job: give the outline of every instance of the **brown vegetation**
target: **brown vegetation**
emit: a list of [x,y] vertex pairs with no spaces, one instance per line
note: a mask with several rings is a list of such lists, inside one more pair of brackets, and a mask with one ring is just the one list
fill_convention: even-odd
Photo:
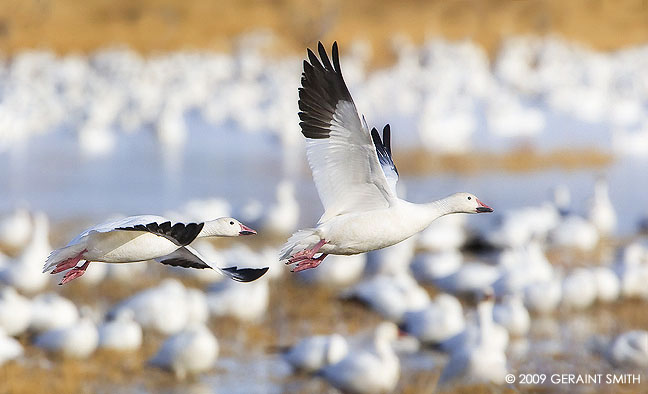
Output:
[[404,33],[418,42],[429,36],[442,36],[452,39],[473,39],[492,53],[505,36],[524,33],[541,34],[554,33],[599,49],[607,50],[648,42],[648,3],[644,0],[528,0],[522,1],[488,0],[377,1],[363,0],[350,2],[338,0],[213,1],[209,0],[144,0],[135,2],[128,0],[48,0],[38,1],[6,0],[0,3],[0,48],[9,54],[24,48],[50,48],[60,53],[85,52],[112,45],[126,45],[144,53],[173,50],[181,48],[230,49],[234,37],[251,30],[266,29],[276,32],[280,49],[301,52],[303,47],[319,40],[338,40],[344,43],[353,38],[362,38],[373,42],[377,54],[385,54],[394,33]]

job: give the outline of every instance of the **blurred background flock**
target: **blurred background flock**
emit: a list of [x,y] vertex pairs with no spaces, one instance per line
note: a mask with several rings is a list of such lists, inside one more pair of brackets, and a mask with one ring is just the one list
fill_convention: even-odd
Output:
[[[0,3],[0,393],[55,392],[271,393],[294,392],[500,392],[532,390],[578,392],[646,392],[648,378],[648,88],[648,3],[640,0],[418,1],[191,1],[11,0]],[[323,212],[306,162],[297,113],[297,90],[307,46],[313,49],[318,41],[340,43],[342,71],[359,111],[376,128],[391,123],[394,155],[401,177],[399,194],[416,203],[441,198],[455,191],[473,191],[496,211],[491,216],[441,218],[423,233],[391,248],[351,257],[330,256],[319,268],[294,275],[278,261],[278,249],[293,230],[314,224]],[[61,288],[57,278],[41,273],[46,256],[87,227],[115,216],[158,213],[178,221],[201,221],[231,215],[259,231],[258,236],[196,243],[199,252],[222,266],[271,267],[267,275],[250,284],[223,281],[215,272],[164,267],[154,263],[91,264],[85,276]],[[548,380],[552,374],[599,374],[640,374],[642,383],[559,385]],[[532,386],[503,381],[506,373],[546,373],[547,381]]]

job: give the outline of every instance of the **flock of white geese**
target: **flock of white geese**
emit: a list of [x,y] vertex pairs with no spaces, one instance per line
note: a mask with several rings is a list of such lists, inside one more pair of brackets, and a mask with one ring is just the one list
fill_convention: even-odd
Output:
[[[492,63],[482,48],[469,41],[451,42],[431,38],[418,47],[403,37],[394,36],[393,47],[397,60],[393,66],[373,72],[369,68],[372,56],[371,46],[359,39],[345,49],[345,77],[364,114],[370,119],[385,121],[390,117],[394,126],[404,129],[401,136],[403,146],[423,146],[429,150],[457,153],[490,147],[491,143],[525,140],[557,130],[564,132],[553,118],[566,118],[587,124],[607,124],[604,148],[611,146],[615,153],[643,155],[648,151],[646,114],[642,106],[648,96],[644,71],[648,56],[648,47],[636,47],[609,53],[597,52],[556,37],[512,37],[506,40]],[[127,49],[105,49],[89,55],[71,54],[62,57],[47,51],[25,51],[0,64],[3,88],[0,92],[0,151],[22,147],[27,139],[47,133],[67,131],[76,136],[80,150],[86,157],[104,157],[117,150],[119,135],[152,130],[163,147],[180,148],[189,138],[188,114],[195,111],[211,126],[232,128],[245,132],[274,134],[283,145],[291,147],[300,142],[296,106],[300,67],[297,57],[268,58],[266,47],[272,39],[258,33],[241,38],[232,54],[193,51],[145,57]]]
[[[488,382],[501,385],[510,367],[507,351],[512,340],[527,337],[535,316],[553,313],[558,309],[582,310],[598,302],[607,304],[623,297],[648,299],[648,248],[636,242],[622,248],[621,256],[604,265],[567,269],[554,268],[544,253],[546,246],[590,251],[615,232],[616,218],[604,180],[598,181],[588,216],[572,213],[564,202],[565,191],[557,190],[555,201],[504,214],[498,226],[479,238],[496,251],[483,258],[472,258],[461,251],[475,235],[467,232],[464,217],[452,213],[493,213],[493,209],[471,193],[460,193],[426,204],[413,204],[397,197],[398,172],[390,151],[391,127],[371,128],[357,110],[342,75],[337,47],[334,43],[330,58],[321,43],[316,54],[309,50],[299,90],[300,125],[314,179],[325,212],[314,227],[295,231],[281,250],[251,250],[241,246],[221,252],[205,241],[205,237],[254,235],[256,231],[228,215],[212,220],[180,221],[149,215],[121,218],[88,228],[64,247],[51,251],[47,216],[18,210],[0,222],[0,246],[14,257],[0,257],[0,363],[22,357],[23,345],[12,337],[27,333],[34,346],[75,358],[87,358],[98,348],[126,351],[138,350],[148,329],[168,336],[148,363],[170,370],[180,379],[212,369],[219,352],[218,342],[206,325],[210,317],[229,316],[248,322],[261,322],[269,307],[270,282],[284,275],[283,262],[291,265],[299,280],[340,288],[340,298],[360,300],[385,319],[367,339],[348,338],[335,334],[304,339],[285,353],[285,360],[299,370],[316,374],[344,392],[387,392],[396,389],[401,371],[399,352],[419,352],[424,345],[449,354],[438,383],[444,385]],[[206,291],[188,287],[171,278],[102,310],[85,306],[80,308],[54,292],[40,293],[51,285],[41,270],[64,274],[61,285],[76,279],[91,284],[110,279],[128,281],[147,270],[144,259],[200,272],[192,274],[209,284]],[[608,342],[601,340],[592,352],[600,352],[615,367],[648,367],[648,331],[629,331]],[[278,200],[263,227],[284,233],[296,230],[295,209]],[[477,308],[468,310],[458,297],[468,294],[478,295]],[[422,283],[435,285],[443,293],[431,300]],[[416,340],[403,344],[399,336],[399,328]],[[291,200],[290,193],[279,192],[280,200]],[[221,282],[214,272],[234,280]]]

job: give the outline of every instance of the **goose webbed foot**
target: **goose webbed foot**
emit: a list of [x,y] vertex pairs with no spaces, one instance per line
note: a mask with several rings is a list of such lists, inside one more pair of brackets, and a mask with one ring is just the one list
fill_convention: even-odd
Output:
[[75,267],[68,271],[64,276],[62,280],[58,285],[62,285],[67,283],[77,278],[82,276],[85,272],[90,262],[86,261],[84,264],[78,267]]
[[321,264],[321,263],[328,254],[322,254],[317,258],[305,259],[304,259],[298,262],[292,270],[291,268],[291,272],[298,272],[313,268],[315,268]]

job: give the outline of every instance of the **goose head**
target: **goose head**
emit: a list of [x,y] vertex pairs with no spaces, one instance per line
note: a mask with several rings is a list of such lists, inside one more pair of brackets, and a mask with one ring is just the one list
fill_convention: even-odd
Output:
[[456,193],[452,195],[448,198],[448,203],[453,212],[460,213],[488,213],[493,212],[493,209],[481,201],[474,195],[470,193]]
[[249,227],[241,223],[236,219],[229,217],[224,217],[212,221],[212,225],[215,233],[219,236],[223,236],[232,237],[244,235],[253,235],[257,233],[256,231]]

